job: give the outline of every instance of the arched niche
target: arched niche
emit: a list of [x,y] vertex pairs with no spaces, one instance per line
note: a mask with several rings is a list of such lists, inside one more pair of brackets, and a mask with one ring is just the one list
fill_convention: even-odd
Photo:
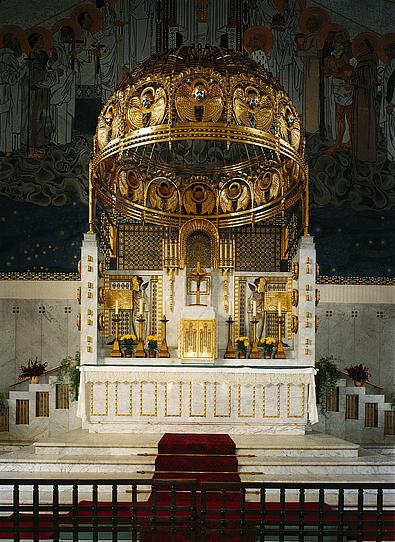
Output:
[[209,237],[210,243],[210,248],[211,258],[210,267],[214,269],[218,268],[219,256],[219,236],[218,229],[208,220],[201,218],[195,218],[197,219],[192,219],[181,226],[179,233],[180,261],[180,268],[184,268],[187,262],[186,254],[187,254],[188,239],[193,233],[196,238],[199,233],[201,233]]

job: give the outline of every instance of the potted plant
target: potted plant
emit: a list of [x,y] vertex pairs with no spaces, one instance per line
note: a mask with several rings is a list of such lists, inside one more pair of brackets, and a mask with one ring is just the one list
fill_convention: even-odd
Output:
[[20,370],[20,379],[30,378],[30,383],[36,384],[39,382],[39,378],[45,371],[47,367],[47,362],[43,363],[38,361],[37,356],[34,361],[31,359],[28,360],[28,364],[25,366],[21,365]]
[[120,340],[125,353],[125,357],[131,357],[133,352],[136,339],[136,335],[132,334],[126,334],[122,336],[121,336]]
[[361,364],[357,365],[351,366],[344,369],[346,371],[350,378],[354,380],[354,385],[358,387],[363,386],[368,379],[370,375],[369,368]]
[[249,338],[245,336],[235,337],[235,342],[237,346],[238,353],[238,357],[242,359],[246,358],[247,348],[249,344]]
[[339,372],[333,356],[329,356],[327,357],[323,357],[316,363],[317,373],[315,377],[317,402],[320,404],[321,411],[324,415],[326,411],[326,400],[328,389],[333,388],[336,386],[339,376]]
[[79,387],[80,379],[80,372],[79,368],[80,364],[80,355],[78,351],[74,357],[70,356],[63,359],[58,370],[57,377],[58,383],[65,383],[69,385],[70,394],[73,400],[77,400],[78,396]]
[[148,353],[149,357],[156,357],[156,353],[158,350],[158,337],[155,335],[149,335],[146,337],[148,349]]
[[264,358],[268,359],[272,358],[273,352],[275,348],[277,341],[275,338],[271,337],[265,337],[260,340],[260,343],[263,347]]

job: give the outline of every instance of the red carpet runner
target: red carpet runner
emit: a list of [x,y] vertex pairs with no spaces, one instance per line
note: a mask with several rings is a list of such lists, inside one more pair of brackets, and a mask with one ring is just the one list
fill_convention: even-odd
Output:
[[[282,523],[286,530],[295,529],[300,520],[300,503],[285,501],[281,507],[279,502],[265,502],[263,517],[260,502],[246,502],[240,490],[222,492],[218,489],[206,492],[201,485],[207,482],[240,482],[234,441],[226,435],[165,434],[158,444],[158,455],[155,462],[154,479],[170,481],[153,490],[147,502],[137,502],[132,521],[130,501],[114,503],[99,501],[96,505],[91,501],[80,501],[74,513],[70,512],[56,518],[50,514],[41,513],[35,518],[30,514],[19,514],[18,524],[26,529],[21,536],[22,539],[32,539],[35,527],[41,540],[52,538],[52,529],[57,525],[60,531],[69,532],[75,526],[84,527],[88,534],[95,524],[100,533],[109,533],[115,517],[116,524],[130,532],[133,524],[140,534],[139,542],[191,542],[191,516],[193,509],[197,514],[195,525],[196,540],[200,542],[255,542],[262,519],[266,527],[276,529]],[[317,529],[319,519],[323,520],[325,527],[331,527],[332,533],[339,520],[338,511],[326,504],[320,509],[318,502],[305,502],[303,516],[306,541],[317,542]],[[377,512],[364,511],[363,541],[376,541]],[[0,538],[14,539],[15,515],[0,517]],[[196,480],[200,488],[195,494],[196,502],[189,490],[172,490],[170,480]],[[360,518],[355,511],[343,510],[343,520],[356,534]],[[392,511],[385,511],[382,515],[388,526],[395,519]],[[242,524],[249,526],[250,534],[240,535]],[[323,540],[338,540],[332,535],[324,536]],[[293,536],[285,534],[284,541],[295,540]],[[395,540],[394,536],[387,534],[382,540]],[[276,537],[265,534],[265,540],[276,540]],[[171,532],[176,522],[177,530]],[[346,539],[356,540],[354,536]]]

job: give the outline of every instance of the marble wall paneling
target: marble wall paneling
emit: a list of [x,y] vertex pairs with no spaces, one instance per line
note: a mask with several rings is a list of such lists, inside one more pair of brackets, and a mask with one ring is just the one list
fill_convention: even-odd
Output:
[[377,318],[377,327],[381,330],[378,334],[379,339],[378,344],[378,366],[375,372],[378,376],[376,383],[383,387],[384,391],[389,399],[391,394],[395,391],[395,307],[392,305],[382,305],[378,307],[383,310],[384,316],[383,318]]
[[1,389],[5,389],[10,385],[17,381],[19,372],[19,367],[16,367],[15,358],[15,347],[16,349],[15,334],[16,324],[19,317],[18,313],[13,311],[20,310],[19,300],[6,299],[0,301],[0,320],[1,338],[0,361],[0,369],[2,376]]
[[42,316],[42,327],[43,361],[47,362],[49,368],[57,366],[60,362],[67,354],[67,315],[64,310],[69,305],[63,300],[44,300],[43,304],[45,311]]
[[80,347],[80,332],[77,327],[77,315],[80,311],[80,306],[78,302],[75,298],[65,300],[65,306],[71,307],[71,313],[67,314],[67,355],[73,356],[79,351]]
[[19,299],[18,304],[20,308],[15,328],[16,342],[16,363],[18,367],[21,364],[26,364],[30,358],[34,359],[37,357],[40,361],[42,358],[42,323],[43,316],[40,307],[44,306],[43,301],[37,300]]

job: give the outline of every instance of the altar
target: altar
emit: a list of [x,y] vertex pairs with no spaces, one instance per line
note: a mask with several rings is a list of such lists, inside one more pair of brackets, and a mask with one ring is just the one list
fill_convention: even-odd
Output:
[[78,411],[84,426],[92,432],[152,432],[303,433],[307,423],[317,422],[314,384],[316,309],[320,295],[315,283],[318,271],[314,242],[308,231],[308,179],[300,117],[291,99],[263,67],[221,49],[180,47],[177,51],[147,61],[129,75],[112,94],[99,117],[89,175],[89,230],[83,239],[80,266],[81,286],[78,293],[81,309],[78,322],[81,332],[81,380]]
[[311,368],[266,367],[258,364],[240,364],[219,360],[215,365],[203,366],[189,365],[187,369],[175,359],[152,364],[137,362],[122,366],[110,364],[112,359],[105,359],[105,366],[83,367],[81,373],[81,390],[80,402],[83,427],[92,432],[136,433],[149,432],[190,432],[243,434],[266,433],[282,433],[303,434],[308,420],[314,423],[318,420],[315,398],[314,376],[315,370]]

